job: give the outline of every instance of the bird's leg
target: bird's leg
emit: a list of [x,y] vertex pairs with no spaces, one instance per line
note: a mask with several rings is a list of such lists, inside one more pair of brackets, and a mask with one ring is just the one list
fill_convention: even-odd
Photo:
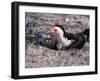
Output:
[[58,50],[61,50],[63,47],[64,46],[60,43],[58,43],[56,47],[57,47]]

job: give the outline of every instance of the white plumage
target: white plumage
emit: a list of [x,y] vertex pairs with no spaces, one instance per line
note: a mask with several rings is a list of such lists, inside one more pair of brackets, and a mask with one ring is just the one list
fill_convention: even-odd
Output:
[[[72,45],[73,40],[68,40],[67,37],[64,37],[64,33],[62,29],[56,26],[54,28],[53,27],[51,32],[54,33],[58,41],[62,43],[62,45],[68,47],[71,43]],[[56,28],[56,33],[55,31]]]

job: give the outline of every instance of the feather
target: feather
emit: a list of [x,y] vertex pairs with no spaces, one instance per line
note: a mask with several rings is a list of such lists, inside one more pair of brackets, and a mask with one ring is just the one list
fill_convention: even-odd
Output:
[[89,29],[86,29],[82,32],[76,34],[70,33],[65,32],[65,30],[63,26],[61,25],[57,25],[53,26],[57,29],[57,32],[53,32],[56,34],[53,34],[57,36],[54,36],[58,39],[56,40],[60,40],[63,46],[67,49],[76,48],[76,49],[80,49],[84,46],[85,42],[87,42],[88,39],[89,41]]

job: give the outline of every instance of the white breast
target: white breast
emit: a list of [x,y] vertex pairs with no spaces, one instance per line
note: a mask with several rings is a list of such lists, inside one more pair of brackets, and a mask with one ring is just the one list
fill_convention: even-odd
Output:
[[58,34],[57,33],[56,37],[59,42],[63,44],[61,45],[68,47],[71,43],[72,45],[72,41],[74,40],[69,40],[66,38],[62,36],[64,35]]
[[57,40],[63,44],[61,45],[68,47],[71,43],[72,45],[72,41],[74,40],[69,40],[63,36],[64,32],[58,27],[55,28],[57,29],[56,36]]
[[61,39],[60,40],[63,45],[64,46],[68,47],[71,43],[72,45],[72,41],[74,40],[68,40],[68,39],[64,37],[60,37]]

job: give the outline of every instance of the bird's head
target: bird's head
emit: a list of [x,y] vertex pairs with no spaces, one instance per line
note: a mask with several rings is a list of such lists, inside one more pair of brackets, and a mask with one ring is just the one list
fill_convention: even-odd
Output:
[[58,34],[63,35],[65,32],[64,27],[61,25],[54,25],[51,29],[51,33],[54,34]]

